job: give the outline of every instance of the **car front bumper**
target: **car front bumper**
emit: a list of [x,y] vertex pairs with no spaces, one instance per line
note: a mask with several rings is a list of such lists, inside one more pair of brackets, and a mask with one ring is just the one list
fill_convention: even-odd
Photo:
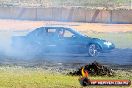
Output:
[[100,52],[104,53],[111,52],[114,48],[115,50],[115,45],[113,44],[108,46],[106,45],[104,45]]

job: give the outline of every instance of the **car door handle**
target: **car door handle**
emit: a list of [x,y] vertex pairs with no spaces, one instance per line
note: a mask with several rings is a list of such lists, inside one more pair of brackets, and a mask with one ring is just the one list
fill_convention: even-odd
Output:
[[47,45],[50,46],[58,46],[54,44],[50,44],[52,45]]

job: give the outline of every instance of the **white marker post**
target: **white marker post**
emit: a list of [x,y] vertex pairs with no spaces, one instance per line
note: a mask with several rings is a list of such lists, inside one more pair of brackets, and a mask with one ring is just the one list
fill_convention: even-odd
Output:
[[131,1],[131,10],[132,8],[132,0]]

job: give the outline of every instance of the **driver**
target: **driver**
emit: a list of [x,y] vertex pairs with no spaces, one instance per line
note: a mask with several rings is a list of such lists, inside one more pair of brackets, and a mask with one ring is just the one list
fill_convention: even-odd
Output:
[[59,29],[58,33],[58,37],[61,38],[62,38],[64,34],[64,30],[63,29]]

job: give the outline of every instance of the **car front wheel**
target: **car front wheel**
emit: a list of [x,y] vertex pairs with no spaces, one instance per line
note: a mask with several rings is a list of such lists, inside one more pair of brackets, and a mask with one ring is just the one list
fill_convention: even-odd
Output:
[[94,57],[99,55],[99,46],[95,44],[90,44],[88,50],[88,52],[89,56]]

